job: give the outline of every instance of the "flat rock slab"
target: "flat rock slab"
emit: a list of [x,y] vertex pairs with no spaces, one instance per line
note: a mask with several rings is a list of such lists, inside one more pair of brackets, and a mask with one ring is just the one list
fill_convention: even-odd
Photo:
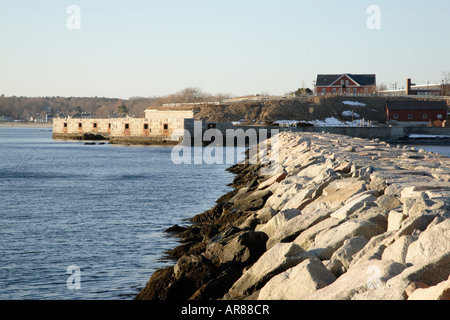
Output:
[[243,274],[241,278],[234,283],[226,297],[229,298],[248,295],[264,286],[272,277],[296,265],[306,259],[315,257],[312,255],[307,253],[297,245],[292,243],[283,243],[275,246],[262,255],[258,261],[249,269]]

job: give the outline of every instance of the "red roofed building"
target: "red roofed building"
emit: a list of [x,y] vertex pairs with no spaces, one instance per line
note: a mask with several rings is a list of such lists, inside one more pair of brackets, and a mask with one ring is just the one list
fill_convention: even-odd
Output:
[[376,92],[376,75],[372,74],[330,74],[326,75],[322,74],[317,76],[317,79],[315,87],[315,91],[317,95],[328,95],[333,94],[338,95],[355,94],[353,95],[371,94]]
[[443,121],[447,120],[448,107],[446,101],[424,101],[407,100],[403,101],[387,101],[386,106],[386,119],[388,123],[396,122],[399,124],[411,125],[418,124],[431,124],[441,126]]

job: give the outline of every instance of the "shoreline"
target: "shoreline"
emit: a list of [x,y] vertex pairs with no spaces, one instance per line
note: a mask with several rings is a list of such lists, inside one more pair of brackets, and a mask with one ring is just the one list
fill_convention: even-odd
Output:
[[17,122],[19,123],[12,122],[9,122],[5,123],[0,123],[0,127],[9,127],[28,128],[53,128],[53,125],[50,123],[23,123]]
[[[280,170],[271,176],[260,176],[261,164],[241,163],[227,169],[236,175],[232,185],[234,190],[219,198],[215,207],[190,219],[190,225],[184,227],[176,226],[166,230],[180,237],[180,245],[165,253],[174,261],[174,265],[154,272],[144,289],[136,296],[136,300],[308,300],[322,299],[329,300],[357,299],[366,300],[389,299],[398,300],[411,299],[426,287],[435,290],[450,277],[450,248],[446,247],[450,224],[450,158],[405,146],[392,146],[377,139],[369,140],[332,134],[281,132]],[[367,273],[371,269],[382,275],[369,283]]]

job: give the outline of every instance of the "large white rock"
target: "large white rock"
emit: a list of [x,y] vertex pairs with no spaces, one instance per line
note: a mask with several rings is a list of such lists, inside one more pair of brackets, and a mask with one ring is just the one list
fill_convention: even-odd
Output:
[[387,231],[396,231],[400,229],[403,221],[407,218],[407,215],[406,215],[402,212],[394,210],[391,210],[388,215],[388,227]]
[[298,209],[302,202],[306,199],[311,198],[316,188],[303,188],[305,189],[301,190],[297,193],[283,206],[282,210],[293,209]]
[[315,212],[307,214],[302,214],[293,218],[287,223],[282,225],[269,239],[267,243],[267,248],[270,248],[277,244],[281,242],[287,242],[294,241],[297,236],[302,232],[310,228],[316,224],[328,218],[331,212],[326,210],[319,210]]
[[375,291],[380,289],[385,286],[386,282],[390,279],[400,274],[407,266],[388,260],[371,260],[349,269],[346,273],[341,276],[333,283],[309,295],[303,297],[304,300],[348,300],[353,299],[354,296],[370,291]]
[[377,224],[361,219],[352,219],[332,229],[322,231],[322,232],[316,235],[314,245],[308,250],[323,260],[329,260],[334,252],[343,245],[344,241],[353,237],[360,236],[370,239],[375,236],[383,233],[386,231]]
[[235,282],[224,299],[248,295],[264,286],[272,277],[296,265],[306,259],[315,257],[314,256],[306,252],[297,245],[292,243],[281,243],[268,250],[260,257],[258,261],[253,264],[251,268],[244,272],[242,276]]
[[331,272],[327,270],[320,260],[316,258],[311,258],[302,262],[296,266],[285,271],[273,277],[260,291],[258,299],[261,300],[299,300],[305,296],[313,293],[317,290],[322,288],[334,282],[336,278]]
[[273,193],[268,199],[264,205],[272,208],[277,211],[281,210],[285,204],[299,192],[303,190],[303,181],[299,181],[299,177],[289,177],[281,182],[276,184],[278,186],[275,190],[269,188]]
[[343,245],[335,252],[334,252],[327,265],[326,264],[327,269],[337,276],[339,276],[347,271],[352,260],[354,255],[362,249],[368,242],[366,238],[361,236],[357,236],[344,241]]
[[283,210],[281,211],[277,214],[264,225],[260,228],[257,228],[257,231],[261,231],[267,234],[268,237],[272,236],[278,229],[288,221],[293,218],[301,214],[300,210],[294,209],[286,209],[288,210]]
[[420,288],[416,290],[409,296],[408,300],[450,300],[450,275],[447,280],[442,282],[435,286],[427,288]]
[[283,171],[273,176],[259,185],[258,188],[260,190],[267,188],[276,183],[278,183],[282,181],[287,177],[287,173],[284,171]]
[[336,219],[332,218],[327,218],[310,227],[306,230],[299,234],[297,238],[293,242],[297,244],[305,250],[308,251],[310,247],[314,245],[314,240],[317,234],[323,231],[336,227],[341,222]]
[[345,205],[330,215],[333,217],[337,219],[343,220],[347,218],[352,213],[366,205],[371,204],[375,202],[377,198],[373,195],[369,193],[368,193],[354,199],[345,204]]
[[416,237],[409,235],[405,235],[403,236],[402,236],[384,250],[382,255],[382,259],[388,259],[392,260],[396,262],[405,264],[406,260],[406,255],[409,247],[416,239],[417,241]]
[[382,256],[383,252],[386,247],[394,242],[395,236],[394,232],[385,232],[371,238],[367,244],[358,252],[353,256],[349,267],[352,268],[357,265],[364,263],[367,261],[375,259],[380,260]]
[[417,264],[423,263],[439,255],[450,251],[450,220],[447,219],[440,223],[432,226],[430,225],[424,232],[420,234],[419,239],[408,247],[408,251],[406,257],[406,263]]
[[305,177],[311,179],[313,179],[319,176],[327,171],[331,167],[329,163],[320,163],[309,166],[303,170],[300,171],[297,175],[301,177]]
[[[406,268],[404,271],[388,280],[385,285],[383,285],[375,290],[370,290],[357,293],[351,297],[352,299],[363,300],[405,300],[408,296],[408,289],[411,285],[418,284],[422,284],[428,286],[434,286],[449,278],[450,262],[450,251],[423,263]],[[390,260],[381,260],[385,262]]]
[[332,182],[323,190],[323,195],[320,200],[325,203],[332,207],[337,207],[343,204],[350,198],[357,194],[358,194],[367,190],[367,185],[365,181],[354,178],[348,178],[346,179],[339,179]]

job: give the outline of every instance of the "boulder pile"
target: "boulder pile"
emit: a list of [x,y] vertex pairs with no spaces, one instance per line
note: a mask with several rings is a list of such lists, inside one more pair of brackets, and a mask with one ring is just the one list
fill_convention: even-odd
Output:
[[192,224],[185,228],[173,228],[181,240],[181,245],[166,253],[177,261],[175,265],[155,272],[136,299],[167,300],[173,299],[210,300],[214,299],[307,300],[361,300],[450,299],[450,158],[405,146],[392,146],[382,141],[361,139],[329,134],[283,132],[274,138],[280,145],[275,171],[269,176],[260,174],[268,161],[255,161],[251,158],[230,168],[236,175],[233,184],[234,190],[220,198],[215,207],[191,219]]

